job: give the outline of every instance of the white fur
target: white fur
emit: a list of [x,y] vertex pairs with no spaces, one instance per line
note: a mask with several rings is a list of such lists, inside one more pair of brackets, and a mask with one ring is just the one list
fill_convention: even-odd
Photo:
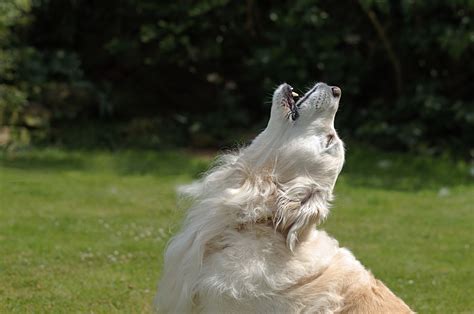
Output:
[[289,85],[283,83],[274,93],[270,119],[267,128],[245,149],[221,157],[214,168],[199,181],[180,189],[181,194],[191,199],[192,203],[181,230],[170,242],[165,254],[165,262],[156,300],[156,305],[160,313],[252,313],[333,312],[343,307],[343,299],[336,282],[310,297],[297,297],[299,291],[296,287],[303,279],[323,273],[336,259],[343,270],[357,271],[357,285],[370,282],[371,276],[348,250],[339,247],[337,241],[331,238],[324,232],[315,230],[314,226],[328,215],[333,188],[344,161],[344,147],[334,128],[334,119],[340,99],[332,94],[330,87],[320,82],[300,100],[297,119],[291,116],[293,105],[288,95]]

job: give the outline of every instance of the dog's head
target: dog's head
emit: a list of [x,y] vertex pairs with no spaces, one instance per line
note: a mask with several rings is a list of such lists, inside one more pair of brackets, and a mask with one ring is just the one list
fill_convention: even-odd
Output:
[[[271,169],[272,173],[277,175],[279,179],[285,182],[301,176],[309,176],[326,186],[333,186],[344,161],[344,153],[343,144],[337,135],[334,126],[334,121],[341,96],[341,89],[324,83],[317,83],[298,99],[292,87],[286,83],[279,86],[273,94],[271,114],[267,127],[252,143],[243,153],[244,160],[257,172],[261,169]],[[328,170],[335,170],[329,174]]]
[[334,86],[329,86],[324,83],[317,83],[300,98],[298,100],[298,96],[289,84],[283,83],[273,93],[271,118],[269,124],[269,128],[274,125],[282,127],[286,124],[291,124],[297,129],[303,130],[305,129],[318,128],[325,126],[331,127],[339,105],[339,101],[341,97],[341,88]]
[[[201,180],[180,190],[185,195],[190,196],[203,212],[193,211],[194,217],[207,217],[205,212],[217,220],[217,213],[222,214],[220,227],[236,224],[242,226],[263,222],[273,221],[274,227],[286,236],[287,246],[293,251],[298,240],[302,240],[310,229],[328,214],[333,188],[344,161],[344,147],[334,128],[334,121],[341,95],[341,89],[322,83],[317,83],[300,98],[296,99],[292,87],[287,84],[280,85],[274,92],[270,119],[266,129],[255,138],[249,146],[235,153],[224,155],[216,166]],[[210,214],[209,208],[221,208],[221,211],[214,211]],[[212,229],[220,225],[214,223]]]
[[264,173],[270,171],[276,187],[277,195],[273,211],[273,217],[276,227],[287,235],[287,246],[293,251],[296,244],[314,224],[325,218],[329,211],[329,204],[332,198],[332,191],[344,161],[344,147],[334,128],[334,121],[341,96],[341,89],[324,83],[317,83],[298,99],[291,86],[287,84],[282,84],[275,90],[272,101],[271,116],[267,127],[252,143],[244,153],[247,157],[248,164],[257,173]]

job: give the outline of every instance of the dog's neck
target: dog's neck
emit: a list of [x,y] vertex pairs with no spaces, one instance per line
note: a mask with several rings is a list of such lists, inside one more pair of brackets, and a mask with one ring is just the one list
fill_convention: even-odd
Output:
[[[304,143],[305,139],[314,143],[316,138],[320,147],[318,149],[323,150],[338,137],[334,125],[333,120],[330,121],[316,121],[307,128],[301,130],[297,127],[291,128],[283,128],[278,125],[270,123],[265,130],[254,139],[250,145],[241,154],[240,159],[252,167],[255,172],[265,169],[272,169],[280,159],[282,151],[287,147],[296,143]],[[274,173],[275,169],[270,172]]]

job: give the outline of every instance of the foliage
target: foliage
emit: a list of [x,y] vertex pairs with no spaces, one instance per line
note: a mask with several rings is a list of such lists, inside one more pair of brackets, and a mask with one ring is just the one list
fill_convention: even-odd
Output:
[[36,139],[46,138],[51,120],[70,120],[76,118],[79,114],[92,109],[96,106],[99,93],[91,83],[84,79],[81,62],[77,54],[73,52],[60,49],[45,51],[38,49],[27,39],[34,17],[31,13],[31,0],[7,0],[0,3],[0,68],[0,125],[2,126],[0,134],[0,146],[13,146],[29,144],[32,136]]
[[[217,0],[167,2],[148,0],[93,1],[77,0],[30,0],[7,0],[3,6],[3,15],[9,17],[0,36],[8,39],[5,45],[10,52],[25,46],[28,51],[18,54],[24,60],[0,63],[16,71],[7,72],[12,78],[0,80],[15,90],[10,93],[21,95],[20,104],[36,102],[51,112],[52,125],[60,130],[70,125],[70,120],[109,120],[128,126],[139,119],[147,124],[163,121],[182,136],[176,142],[201,146],[220,145],[235,137],[235,133],[253,127],[261,127],[268,113],[269,95],[276,84],[286,81],[301,91],[312,82],[320,80],[339,85],[343,88],[343,98],[337,126],[343,134],[384,148],[413,150],[434,153],[447,149],[467,154],[474,144],[474,106],[470,91],[474,66],[470,59],[474,52],[473,2],[467,0],[445,1],[369,0],[338,2],[326,0],[266,1],[239,1]],[[167,130],[157,124],[158,137],[166,136]],[[16,2],[27,4],[26,9],[18,11]],[[0,59],[9,60],[0,53]]]
[[[149,312],[161,266],[163,250],[170,236],[179,226],[183,212],[176,210],[174,186],[191,180],[205,169],[209,160],[182,152],[130,151],[71,151],[48,149],[11,152],[0,156],[0,293],[0,313],[49,312],[55,313],[70,312]],[[349,247],[362,262],[418,312],[435,313],[470,312],[474,307],[474,300],[468,292],[472,284],[473,238],[472,234],[474,189],[467,164],[447,160],[349,149],[347,164],[336,186],[336,198],[329,220],[321,227],[337,238],[343,246]]]

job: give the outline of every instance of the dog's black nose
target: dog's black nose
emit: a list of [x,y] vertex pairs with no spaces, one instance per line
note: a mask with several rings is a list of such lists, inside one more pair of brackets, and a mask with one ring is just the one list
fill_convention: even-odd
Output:
[[331,90],[334,97],[340,97],[341,95],[341,89],[339,87],[335,86],[334,86],[330,88],[332,89]]

